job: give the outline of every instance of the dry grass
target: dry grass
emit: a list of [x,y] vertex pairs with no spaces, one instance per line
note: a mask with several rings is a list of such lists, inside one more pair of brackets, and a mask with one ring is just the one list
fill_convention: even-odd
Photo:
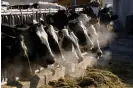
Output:
[[102,69],[110,71],[115,74],[120,78],[121,78],[122,81],[130,86],[132,86],[132,87],[127,87],[129,88],[133,88],[133,67],[133,62],[112,62],[114,63],[110,63],[106,68],[99,68]]
[[[126,88],[126,85],[123,83],[121,81],[118,77],[111,72],[103,70],[92,68],[87,68],[86,73],[84,76],[76,79],[70,78],[72,77],[67,77],[64,79],[60,79],[57,81],[53,81],[49,82],[49,85],[52,87],[51,88],[57,88],[55,87],[68,88],[89,88],[87,87],[92,88]],[[47,88],[47,87],[41,87],[43,88]],[[48,87],[49,88],[50,88],[50,87]]]
[[[53,81],[49,82],[49,85],[45,85],[39,88],[133,88],[132,83],[133,85],[133,81],[129,81],[132,80],[133,80],[133,64],[131,63],[110,63],[109,65],[103,68],[103,67],[88,68],[87,67],[86,72],[83,77],[77,78],[65,77],[65,79],[60,78],[58,81]],[[5,88],[11,88],[9,87],[2,87]],[[129,85],[126,85],[127,84]]]

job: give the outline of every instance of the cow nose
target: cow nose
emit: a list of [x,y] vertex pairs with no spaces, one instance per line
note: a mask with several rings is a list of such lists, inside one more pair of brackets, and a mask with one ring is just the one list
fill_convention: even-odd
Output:
[[46,58],[47,63],[50,64],[54,64],[55,63],[55,59],[48,58],[47,60]]

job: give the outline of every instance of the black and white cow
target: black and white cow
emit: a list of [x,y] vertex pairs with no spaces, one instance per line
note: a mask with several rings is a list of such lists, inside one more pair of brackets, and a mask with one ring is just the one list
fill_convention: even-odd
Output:
[[111,22],[113,22],[119,18],[117,14],[113,14],[112,8],[111,10],[110,7],[103,7],[105,8],[101,8],[99,12],[99,15],[98,15],[100,19],[100,24],[105,25],[106,28]]
[[[67,15],[65,10],[59,10],[58,12],[53,15],[48,15],[47,18],[47,23],[53,25],[56,31],[58,31],[59,44],[61,48],[62,48],[66,51],[72,51],[72,47],[75,48],[76,48],[76,50],[78,54],[77,53],[79,60],[79,62],[83,60],[83,55],[82,57],[81,52],[79,48],[77,43],[79,42],[75,42],[78,40],[74,40],[77,38],[74,38],[75,33],[74,36],[72,32],[72,31],[67,28],[68,27],[68,23],[69,19]],[[74,53],[76,53],[75,51]]]
[[[64,10],[62,11],[57,12],[55,15],[51,16],[53,15],[49,15],[48,17],[50,19],[48,19],[50,24],[54,25],[54,27],[56,27],[59,31],[62,30],[63,30],[65,34],[70,36],[70,33],[73,32],[76,37],[77,37],[79,45],[83,46],[86,45],[90,46],[90,48],[91,50],[94,46],[93,42],[91,40],[89,34],[88,36],[89,32],[91,35],[91,32],[87,30],[89,29],[86,28],[87,23],[88,25],[89,23],[92,19],[90,18],[85,14],[81,13],[82,14],[74,13],[70,13],[69,18],[67,15],[65,11]],[[90,26],[90,27],[92,31],[96,32],[95,28],[92,26]],[[97,46],[99,47],[98,50],[100,53],[101,51],[100,46],[99,46],[99,42],[97,42]],[[68,27],[67,30],[67,32],[65,28],[64,28],[65,26]],[[76,19],[77,19],[77,21],[73,21]],[[68,43],[66,41],[66,43],[64,45]],[[96,35],[97,37],[96,33],[94,33]],[[67,33],[68,30],[68,35]],[[67,37],[70,39],[68,36]],[[66,38],[65,40],[67,40]],[[68,46],[67,44],[66,46]]]
[[[74,24],[71,24],[70,26],[72,30],[73,30],[75,34],[78,38],[79,39],[79,43],[82,47],[83,46],[87,45],[88,49],[90,46],[90,49],[93,49],[94,48],[94,44],[92,40],[91,41],[92,38],[90,37],[94,36],[98,38],[98,35],[95,28],[93,24],[90,23],[91,19],[92,18],[90,18],[85,14],[81,13],[76,19],[77,19],[77,23],[76,24],[74,22]],[[96,46],[98,49],[98,51],[96,52],[101,53],[102,53],[101,49],[100,48],[99,41],[97,38],[97,42],[96,45],[98,46]],[[75,24],[75,25],[75,26],[73,25]],[[98,55],[100,55],[99,53]]]
[[[37,64],[45,68],[49,65],[54,64],[55,62],[55,58],[53,53],[48,42],[48,38],[47,34],[43,28],[43,26],[38,24],[35,22],[32,23],[34,24],[26,25],[18,25],[14,27],[11,27],[6,25],[2,25],[2,34],[3,32],[2,39],[2,69],[4,69],[9,68],[7,67],[11,65],[9,64],[17,63],[14,61],[20,61],[18,62],[24,66],[24,70],[30,70],[26,67],[32,64]],[[26,64],[27,62],[28,64],[28,65]]]

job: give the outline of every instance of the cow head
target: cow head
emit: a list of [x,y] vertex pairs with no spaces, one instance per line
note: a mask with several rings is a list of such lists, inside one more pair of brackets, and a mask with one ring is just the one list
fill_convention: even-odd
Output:
[[47,34],[44,29],[43,25],[38,23],[36,20],[33,20],[33,23],[29,25],[27,26],[29,26],[27,30],[26,29],[25,27],[25,31],[24,30],[24,28],[18,27],[17,26],[17,30],[20,30],[24,32],[22,32],[21,33],[24,37],[24,42],[27,47],[28,51],[27,52],[29,56],[30,58],[31,56],[30,60],[36,62],[34,63],[38,62],[36,63],[44,67],[46,67],[46,66],[54,63],[55,62],[53,53],[52,52],[49,46]]
[[100,22],[104,24],[108,24],[113,21],[117,20],[119,18],[118,15],[112,13],[114,12],[109,8],[107,7],[105,7],[101,9],[99,13],[100,21]]
[[45,59],[46,62],[47,60],[47,63],[52,64],[55,62],[55,59],[49,44],[48,40],[48,36],[45,30],[44,31],[44,26],[41,24],[37,24],[39,23],[34,22],[32,30],[36,33],[37,37],[36,35],[37,38],[36,39],[37,42],[38,40],[37,47],[41,48],[36,50],[39,52],[38,55],[43,58],[44,57],[43,61]]
[[62,30],[64,27],[65,26],[68,24],[68,18],[65,10],[59,10],[58,12],[53,15],[54,25],[54,26],[60,30]]
[[100,8],[100,2],[98,1],[93,1],[89,3],[90,5],[90,7],[95,15],[98,16],[98,15]]

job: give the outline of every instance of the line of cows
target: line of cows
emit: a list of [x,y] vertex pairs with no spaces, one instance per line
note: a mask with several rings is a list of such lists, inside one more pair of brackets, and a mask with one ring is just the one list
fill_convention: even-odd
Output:
[[[86,46],[88,50],[93,51],[96,47],[96,51],[97,57],[103,56],[102,55],[102,51],[99,44],[98,36],[97,31],[100,27],[100,24],[104,24],[106,26],[112,21],[117,20],[119,16],[115,15],[111,15],[111,10],[108,8],[98,9],[99,7],[92,8],[88,6],[89,7],[85,7],[83,11],[78,13],[74,12],[70,10],[60,10],[56,13],[47,15],[45,21],[44,19],[40,17],[40,21],[37,22],[33,17],[33,22],[26,22],[23,24],[14,26],[10,26],[5,24],[1,24],[1,35],[2,33],[1,40],[1,56],[1,63],[2,71],[3,71],[11,65],[9,64],[13,64],[17,61],[18,61],[25,66],[24,70],[25,69],[29,67],[29,63],[32,67],[32,64],[37,64],[45,68],[47,68],[49,64],[50,65],[54,64],[54,66],[55,66],[61,62],[65,62],[66,58],[64,57],[63,52],[68,52],[70,51],[75,54],[78,59],[77,61],[79,64],[82,60],[83,62],[84,57],[82,54],[81,48],[85,46]],[[97,42],[95,47],[94,44],[91,39],[92,35],[97,37]],[[58,60],[57,56],[61,56],[61,58],[60,62],[56,61]]]

